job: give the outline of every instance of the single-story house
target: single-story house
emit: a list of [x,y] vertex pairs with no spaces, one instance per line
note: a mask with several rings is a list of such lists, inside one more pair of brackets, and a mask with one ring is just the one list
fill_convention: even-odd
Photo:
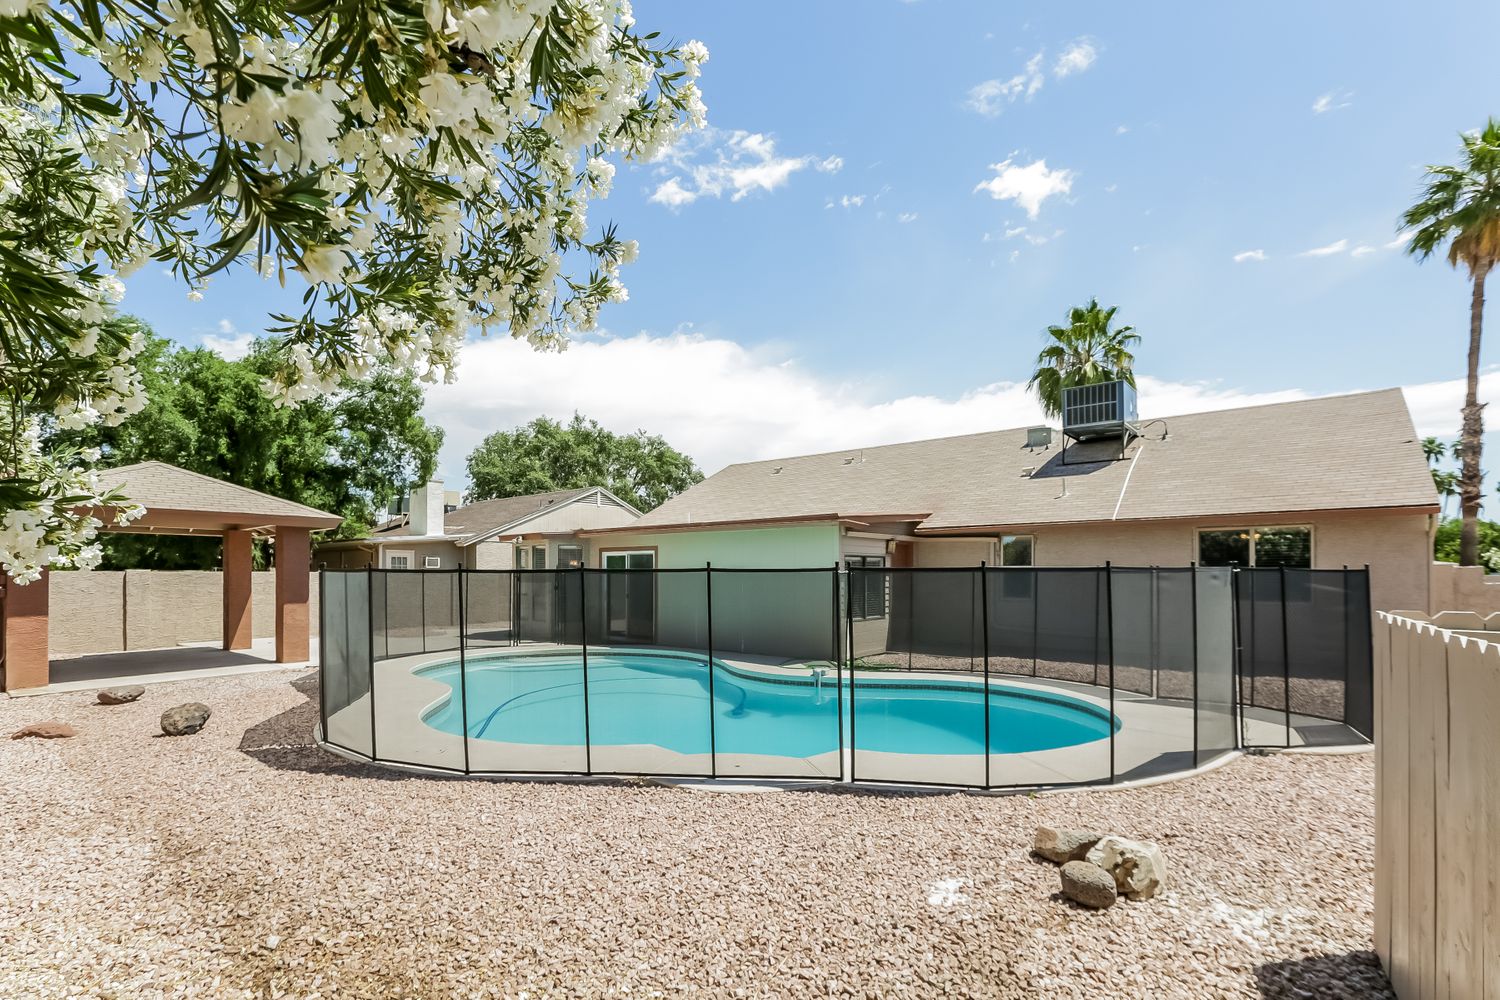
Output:
[[1133,439],[1068,444],[1045,428],[1021,428],[732,465],[635,521],[581,531],[587,565],[676,568],[712,566],[723,568],[869,566],[1077,566],[1226,565],[1330,568],[1371,566],[1371,604],[1377,609],[1426,609],[1439,499],[1400,389],[1377,391],[1142,420]]
[[412,492],[407,513],[397,515],[363,539],[326,542],[316,548],[313,566],[338,569],[373,567],[389,569],[455,569],[567,568],[584,564],[584,546],[578,534],[581,530],[626,526],[640,517],[640,511],[602,487],[587,487],[476,502],[460,506],[446,502],[454,496],[445,492],[442,481],[432,481]]

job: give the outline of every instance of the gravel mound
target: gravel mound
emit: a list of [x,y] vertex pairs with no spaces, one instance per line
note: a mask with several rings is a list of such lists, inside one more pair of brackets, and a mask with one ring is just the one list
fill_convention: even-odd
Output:
[[[728,795],[638,783],[499,782],[413,777],[342,761],[309,745],[318,696],[313,675],[294,671],[161,685],[144,701],[104,709],[87,693],[0,702],[0,732],[18,728],[40,710],[79,722],[76,739],[1,741],[0,830],[0,996],[390,997],[809,996],[902,997],[1389,997],[1372,949],[1373,764],[1369,755],[1250,757],[1187,781],[1144,789],[1035,797],[873,793],[845,789]],[[1162,845],[1172,858],[1172,883],[1150,902],[1090,913],[1059,901],[1057,868],[1028,854],[1037,825],[1122,830]],[[160,703],[211,702],[215,723],[190,741],[155,738]]]

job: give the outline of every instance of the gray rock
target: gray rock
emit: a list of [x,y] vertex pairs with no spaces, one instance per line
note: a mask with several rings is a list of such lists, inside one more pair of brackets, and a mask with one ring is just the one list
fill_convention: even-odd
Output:
[[160,722],[163,733],[169,736],[191,735],[200,731],[208,720],[211,714],[209,707],[201,703],[188,703],[170,708],[162,714]]
[[1044,826],[1036,828],[1032,849],[1034,853],[1050,861],[1061,864],[1071,861],[1084,860],[1090,850],[1105,835],[1097,832],[1067,829],[1059,829]]
[[1062,895],[1085,906],[1098,909],[1108,908],[1117,901],[1116,883],[1110,873],[1087,861],[1069,861],[1061,866],[1060,873]]
[[145,692],[145,687],[138,685],[115,687],[100,690],[97,694],[97,700],[100,704],[109,705],[118,705],[133,702],[142,697]]
[[1167,867],[1165,857],[1159,846],[1153,843],[1136,841],[1114,836],[1102,838],[1088,853],[1087,860],[1109,873],[1113,878],[1120,893],[1134,900],[1150,899],[1167,881]]
[[76,729],[69,724],[56,720],[48,720],[30,724],[12,733],[10,738],[14,740],[29,738],[54,739],[69,738],[77,735]]

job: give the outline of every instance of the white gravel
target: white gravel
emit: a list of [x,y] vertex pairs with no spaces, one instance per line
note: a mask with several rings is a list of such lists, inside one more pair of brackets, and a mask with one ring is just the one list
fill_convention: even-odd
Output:
[[[731,795],[637,783],[497,782],[405,776],[336,759],[309,744],[318,695],[311,674],[277,673],[153,685],[137,704],[93,705],[93,692],[0,701],[0,733],[49,717],[75,724],[76,739],[0,741],[4,773],[0,830],[0,996],[9,997],[601,997],[686,996],[1049,997],[1390,997],[1371,951],[1373,765],[1369,755],[1248,757],[1201,777],[1151,788],[1037,797],[874,793],[846,789]],[[1091,913],[1059,900],[1057,868],[1027,854],[1037,824],[1097,827],[1165,846],[1174,882],[1156,899]],[[199,736],[160,737],[160,712],[188,700],[209,703],[214,715]]]

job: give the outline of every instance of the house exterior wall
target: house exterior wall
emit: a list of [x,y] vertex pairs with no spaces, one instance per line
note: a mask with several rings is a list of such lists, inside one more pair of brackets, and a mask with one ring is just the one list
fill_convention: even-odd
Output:
[[[1431,552],[1429,515],[1421,514],[1375,512],[1336,512],[1290,518],[1222,517],[1166,522],[1117,522],[1039,527],[1033,531],[1037,566],[1097,566],[1107,561],[1120,566],[1184,566],[1197,559],[1197,530],[1214,528],[1306,524],[1313,528],[1313,567],[1329,569],[1371,566],[1371,603],[1374,610],[1428,607]],[[923,546],[918,544],[919,566]]]
[[831,567],[840,561],[841,545],[838,526],[832,523],[756,528],[667,532],[615,533],[589,538],[589,565],[599,567],[603,550],[656,548],[658,568],[698,568],[711,562],[716,568],[784,568]]
[[[392,553],[411,552],[413,556],[412,569],[457,569],[469,553],[455,542],[447,541],[437,541],[405,543],[397,537],[382,541],[380,567],[389,569],[389,558]],[[437,557],[441,562],[440,566],[426,567],[423,560],[427,557]]]
[[514,565],[514,547],[512,543],[496,540],[488,540],[468,547],[470,568],[481,570],[505,570],[512,569]]
[[[222,638],[223,575],[215,571],[60,571],[51,575],[50,652],[56,656],[172,647],[183,643],[216,641]],[[274,571],[261,571],[252,575],[252,629],[255,638],[274,637]],[[313,634],[317,631],[319,594],[314,572],[310,587],[309,617]]]
[[606,500],[603,504],[596,505],[590,499],[555,507],[508,530],[506,534],[521,533],[525,534],[559,532],[599,528],[624,527],[638,518],[635,514]]

